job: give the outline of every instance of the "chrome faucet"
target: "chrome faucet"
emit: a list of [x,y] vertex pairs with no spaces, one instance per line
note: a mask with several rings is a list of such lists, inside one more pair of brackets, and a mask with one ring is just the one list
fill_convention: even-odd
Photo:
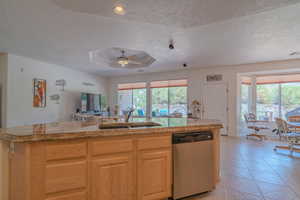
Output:
[[133,112],[134,112],[135,109],[131,108],[133,109],[128,110],[126,114],[125,115],[125,122],[129,122],[130,118],[131,117]]

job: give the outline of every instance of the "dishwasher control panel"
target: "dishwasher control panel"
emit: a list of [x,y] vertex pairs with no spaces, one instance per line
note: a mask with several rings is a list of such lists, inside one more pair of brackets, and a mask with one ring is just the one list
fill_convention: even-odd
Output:
[[213,135],[211,131],[199,131],[197,132],[191,132],[179,133],[173,134],[173,144],[188,143],[203,141],[211,140],[213,139]]

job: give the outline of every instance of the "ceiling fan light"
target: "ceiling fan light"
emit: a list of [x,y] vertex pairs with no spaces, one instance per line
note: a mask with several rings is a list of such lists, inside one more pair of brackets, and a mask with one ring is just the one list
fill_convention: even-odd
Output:
[[115,14],[120,15],[125,15],[126,13],[125,6],[123,4],[117,3],[116,5],[115,3],[113,10]]
[[123,67],[124,67],[129,64],[128,60],[125,58],[121,58],[118,60],[118,64],[119,64]]

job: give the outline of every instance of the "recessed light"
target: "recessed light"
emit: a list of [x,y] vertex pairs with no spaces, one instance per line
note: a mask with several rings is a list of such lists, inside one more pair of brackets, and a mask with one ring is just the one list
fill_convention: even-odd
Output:
[[113,9],[114,13],[118,15],[125,15],[126,13],[125,6],[123,4],[119,3],[115,4],[115,5]]
[[288,55],[293,56],[300,55],[300,52],[293,52]]

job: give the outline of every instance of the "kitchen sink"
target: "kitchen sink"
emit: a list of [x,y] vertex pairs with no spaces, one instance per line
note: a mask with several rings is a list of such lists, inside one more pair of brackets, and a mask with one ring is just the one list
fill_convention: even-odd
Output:
[[153,122],[117,122],[113,123],[103,123],[99,125],[99,128],[102,129],[112,129],[129,128],[144,128],[148,127],[161,126],[161,124]]

